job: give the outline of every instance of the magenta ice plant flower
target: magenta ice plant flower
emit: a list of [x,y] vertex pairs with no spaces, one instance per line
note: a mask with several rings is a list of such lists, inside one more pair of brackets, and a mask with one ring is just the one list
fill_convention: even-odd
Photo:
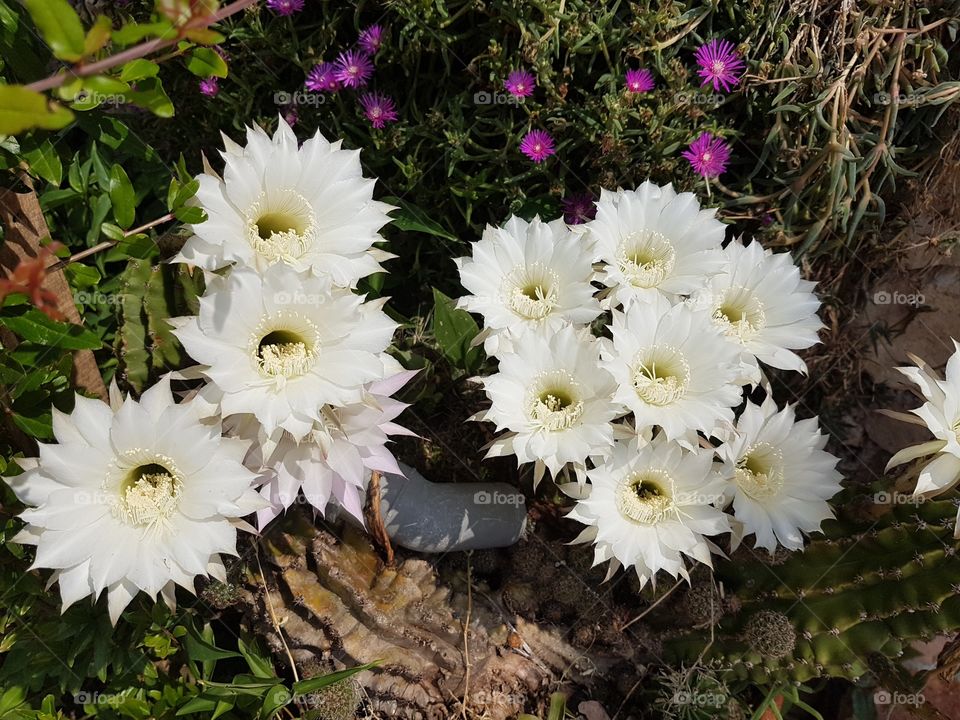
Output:
[[368,54],[372,56],[377,54],[383,44],[385,31],[382,25],[376,24],[365,28],[360,34],[358,40],[359,46]]
[[304,4],[304,0],[267,0],[267,5],[275,14],[283,16],[290,16],[303,10]]
[[726,171],[731,153],[730,145],[718,137],[714,136],[707,132],[703,132],[681,155],[689,162],[694,171],[706,178],[713,178],[717,177]]
[[739,83],[740,77],[745,64],[732,43],[726,40],[713,39],[699,48],[696,53],[696,59],[700,68],[698,73],[702,80],[702,86],[711,85],[716,92],[722,89],[728,92]]
[[652,74],[648,69],[632,69],[627,71],[625,81],[627,91],[634,94],[645,93],[650,91],[656,86]]
[[569,225],[582,224],[594,219],[597,213],[594,195],[589,192],[580,192],[565,197],[562,201],[562,205],[564,221]]
[[542,162],[548,157],[555,154],[555,147],[553,138],[546,131],[537,129],[529,132],[521,139],[520,150],[529,158],[538,164]]
[[533,94],[536,87],[536,81],[534,77],[530,72],[523,70],[517,70],[510,73],[504,83],[504,88],[515,97],[527,97]]
[[211,98],[216,96],[219,92],[219,82],[217,77],[204,78],[199,83],[199,87],[201,94]]
[[309,73],[305,82],[305,87],[311,91],[328,92],[332,93],[338,91],[341,86],[340,82],[336,79],[337,68],[333,63],[321,62],[314,67]]
[[364,93],[360,99],[360,103],[364,109],[364,114],[371,123],[374,128],[381,129],[389,122],[395,122],[398,117],[395,107],[394,101],[388,96],[380,92]]
[[340,54],[336,63],[334,74],[334,78],[344,86],[354,88],[365,86],[372,75],[374,68],[369,56],[362,51],[349,50]]

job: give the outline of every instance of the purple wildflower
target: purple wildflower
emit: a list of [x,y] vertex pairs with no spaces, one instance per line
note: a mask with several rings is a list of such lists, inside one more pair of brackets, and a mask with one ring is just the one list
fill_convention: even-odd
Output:
[[207,97],[215,97],[219,92],[219,82],[217,77],[210,77],[200,81],[199,86],[200,92]]
[[290,16],[303,10],[304,4],[304,0],[267,0],[267,6],[278,15],[285,16]]
[[365,86],[372,75],[374,69],[369,56],[363,51],[349,50],[340,54],[335,66],[334,78],[344,86],[355,88]]
[[337,92],[341,86],[336,77],[336,68],[333,63],[321,62],[310,71],[305,82],[305,87],[311,91],[328,92]]
[[593,194],[589,192],[582,192],[569,195],[562,200],[562,206],[563,216],[566,223],[572,225],[581,224],[593,220],[596,216],[597,210]]
[[719,91],[722,87],[727,93],[739,83],[741,72],[745,65],[732,43],[726,40],[714,39],[697,49],[695,56],[700,68],[698,72],[703,81],[701,86],[712,84],[714,91]]
[[298,120],[298,112],[296,106],[290,105],[284,108],[283,117],[284,121],[291,127],[295,126]]
[[540,130],[534,130],[527,133],[522,139],[520,145],[520,150],[529,158],[538,164],[542,162],[548,157],[555,154],[554,140],[546,131]]
[[360,103],[364,109],[364,113],[366,117],[371,123],[374,128],[382,129],[387,122],[395,122],[398,118],[393,100],[388,96],[379,92],[365,93],[360,97]]
[[646,69],[627,70],[625,82],[626,88],[628,92],[636,94],[649,92],[655,87],[655,83],[652,73]]
[[706,178],[712,178],[717,177],[726,171],[727,166],[731,153],[731,149],[729,144],[707,132],[703,132],[681,155],[689,161],[694,171]]
[[369,55],[376,55],[383,45],[384,39],[384,29],[380,24],[375,24],[363,30],[359,36],[358,43],[363,50]]
[[527,97],[533,94],[536,87],[536,81],[534,77],[530,72],[523,70],[517,70],[510,73],[504,83],[504,88],[515,97]]

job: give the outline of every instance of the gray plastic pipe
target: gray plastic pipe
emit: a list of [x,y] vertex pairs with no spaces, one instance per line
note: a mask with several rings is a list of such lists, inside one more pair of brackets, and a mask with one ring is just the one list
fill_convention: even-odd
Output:
[[431,483],[415,469],[400,464],[406,477],[384,473],[381,478],[381,512],[387,532],[392,542],[407,549],[427,553],[436,553],[505,547],[516,543],[522,536],[526,523],[525,497],[514,487],[504,483]]

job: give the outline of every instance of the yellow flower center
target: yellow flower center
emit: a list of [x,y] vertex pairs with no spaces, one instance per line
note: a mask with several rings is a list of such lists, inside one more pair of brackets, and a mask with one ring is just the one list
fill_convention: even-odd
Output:
[[722,328],[726,334],[737,338],[742,342],[748,341],[756,336],[766,325],[764,305],[754,292],[742,286],[735,286],[727,289],[719,299],[713,313],[713,319]]
[[[165,527],[178,507],[183,485],[183,478],[170,457],[162,456],[155,456],[152,462],[138,464],[126,473],[120,483],[119,496],[112,499],[110,504],[113,514],[127,524],[152,529]],[[142,457],[141,451],[134,451],[133,455]]]
[[647,469],[635,473],[619,484],[615,492],[615,506],[622,516],[636,523],[647,525],[658,523],[675,508],[673,498],[670,490],[673,485],[672,479],[665,471],[657,469]]
[[683,396],[689,383],[690,375],[689,367],[680,351],[670,346],[657,345],[644,349],[635,357],[633,368],[633,384],[638,397],[648,404],[659,406],[664,406],[674,402]]
[[551,432],[565,430],[576,424],[580,420],[585,407],[580,397],[579,385],[565,370],[542,374],[536,379],[528,403],[530,418],[543,429]]
[[504,280],[501,292],[505,298],[505,303],[514,313],[528,320],[540,320],[548,316],[558,304],[558,290],[560,283],[558,275],[540,262],[515,268]]
[[647,229],[629,234],[620,244],[617,255],[617,264],[621,272],[630,283],[636,287],[645,288],[657,287],[672,271],[675,265],[676,253],[671,243],[665,235],[656,231]]
[[266,193],[262,193],[247,213],[246,235],[255,251],[272,263],[278,260],[292,262],[302,256],[310,246],[315,228],[315,218],[312,208],[306,198],[293,190],[287,189],[272,192],[268,200]]
[[735,472],[735,481],[740,489],[754,500],[764,500],[778,496],[784,485],[783,459],[780,451],[767,443],[757,443],[749,448],[737,464]]

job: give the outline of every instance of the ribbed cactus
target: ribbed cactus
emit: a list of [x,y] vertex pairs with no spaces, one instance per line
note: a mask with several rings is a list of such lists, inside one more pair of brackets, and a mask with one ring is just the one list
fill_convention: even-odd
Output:
[[149,260],[131,260],[122,277],[117,336],[117,349],[123,377],[128,385],[138,392],[151,384],[159,373],[182,365],[182,349],[173,334],[167,319],[181,315],[193,314],[197,312],[199,272],[192,276],[176,271],[172,266],[164,264],[153,266]]
[[[960,628],[960,563],[953,534],[956,506],[951,500],[894,504],[879,519],[852,521],[843,520],[828,524],[825,536],[811,542],[804,552],[793,554],[780,563],[746,549],[738,551],[733,562],[718,563],[716,578],[728,593],[740,599],[738,612],[727,612],[719,623],[715,642],[707,648],[706,658],[723,662],[731,678],[765,684],[788,680],[803,681],[820,676],[844,677],[854,680],[889,666],[889,660],[901,656],[912,639],[928,639],[940,632]],[[708,644],[703,632],[686,630],[666,643],[666,651],[677,660],[694,661]]]

